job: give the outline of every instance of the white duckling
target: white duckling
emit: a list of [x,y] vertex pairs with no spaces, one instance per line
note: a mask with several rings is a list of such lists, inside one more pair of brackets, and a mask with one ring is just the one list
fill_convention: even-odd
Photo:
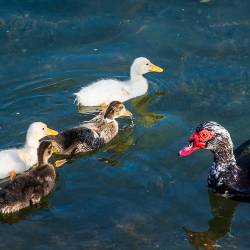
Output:
[[163,69],[151,63],[146,57],[140,57],[135,59],[131,67],[130,72],[130,79],[126,81],[122,81],[115,79],[108,79],[100,80],[89,85],[81,88],[79,92],[75,93],[76,97],[76,101],[78,105],[83,106],[106,106],[113,101],[117,101],[124,102],[135,97],[143,95],[147,92],[148,88],[148,84],[147,80],[143,75],[149,72],[163,72]]
[[10,176],[12,180],[17,175],[15,174],[23,172],[27,170],[38,162],[37,154],[37,150],[39,146],[39,140],[46,136],[51,135],[57,135],[58,132],[47,127],[47,125],[41,122],[33,122],[29,127],[27,131],[25,144],[22,148],[16,149],[18,148],[8,149],[0,151],[0,179],[2,179]]

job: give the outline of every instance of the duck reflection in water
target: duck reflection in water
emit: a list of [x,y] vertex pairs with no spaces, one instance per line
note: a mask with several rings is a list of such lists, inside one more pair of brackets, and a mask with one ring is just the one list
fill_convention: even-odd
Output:
[[0,222],[5,224],[9,224],[9,225],[17,223],[23,220],[27,220],[31,215],[32,217],[32,212],[40,213],[37,211],[41,209],[43,210],[46,209],[49,211],[52,209],[49,206],[49,201],[48,203],[49,197],[46,197],[42,199],[40,203],[33,205],[22,210],[18,212],[10,214],[0,214]]
[[157,92],[152,95],[146,95],[136,98],[132,100],[132,104],[135,110],[134,114],[135,113],[139,114],[139,117],[137,123],[140,124],[144,125],[146,127],[150,127],[157,123],[158,121],[163,119],[165,116],[162,114],[157,114],[154,112],[150,112],[149,110],[149,106],[152,102],[154,100],[160,99],[161,97],[165,95],[165,93],[163,92]]
[[[114,140],[109,144],[105,147],[103,148],[101,157],[98,157],[98,160],[110,165],[114,167],[117,167],[120,163],[120,161],[124,158],[126,158],[126,152],[134,143],[133,131],[133,127],[131,126],[127,126],[126,124],[126,126],[122,128]],[[108,154],[108,156],[105,155]]]
[[219,248],[218,240],[222,239],[230,230],[234,214],[237,204],[237,202],[233,200],[221,197],[209,190],[208,194],[209,196],[209,200],[212,214],[213,218],[208,221],[208,230],[199,232],[200,231],[194,231],[188,228],[184,228],[188,238],[189,242],[195,249],[199,249],[212,250]]

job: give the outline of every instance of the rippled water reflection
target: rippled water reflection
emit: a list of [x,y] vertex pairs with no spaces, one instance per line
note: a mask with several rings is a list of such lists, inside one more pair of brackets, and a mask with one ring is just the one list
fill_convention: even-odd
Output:
[[114,141],[98,152],[79,157],[58,170],[59,177],[56,190],[37,207],[29,209],[15,216],[0,218],[1,249],[188,249],[200,246],[210,249],[220,246],[224,249],[249,249],[249,204],[234,204],[207,193],[206,177],[212,158],[208,152],[200,152],[185,159],[177,159],[177,152],[198,122],[205,120],[216,120],[228,128],[236,146],[250,137],[249,47],[250,18],[249,14],[250,2],[246,0],[196,1],[185,0],[155,1],[142,0],[110,1],[46,1],[0,1],[0,110],[1,114],[0,121],[1,148],[22,145],[27,127],[31,122],[40,120],[59,130],[92,118],[94,114],[78,112],[72,94],[82,86],[99,78],[112,77],[127,79],[130,65],[134,57],[145,56],[166,69],[163,74],[147,74],[151,86],[147,95],[125,103],[134,114],[135,127],[131,127],[128,119],[121,119],[121,132]]

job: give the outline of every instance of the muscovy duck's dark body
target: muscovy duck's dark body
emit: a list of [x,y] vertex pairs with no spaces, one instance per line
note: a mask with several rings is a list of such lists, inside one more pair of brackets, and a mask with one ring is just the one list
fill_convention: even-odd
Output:
[[214,161],[210,169],[208,177],[208,185],[212,190],[221,195],[239,200],[250,200],[250,140],[244,143],[233,152],[233,144],[229,132],[222,126],[215,122],[204,122],[197,127],[195,133],[189,140],[191,144],[180,151],[180,156],[185,156],[194,152],[199,149],[208,149],[212,151],[214,155]]

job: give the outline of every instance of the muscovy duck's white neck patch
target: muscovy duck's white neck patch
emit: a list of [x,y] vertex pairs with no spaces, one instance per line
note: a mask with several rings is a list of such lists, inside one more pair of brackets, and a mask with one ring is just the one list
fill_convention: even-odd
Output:
[[213,152],[214,157],[214,161],[210,169],[208,179],[208,184],[213,188],[217,188],[223,186],[228,187],[232,183],[238,178],[239,169],[240,169],[237,165],[233,150],[233,143],[230,136],[229,132],[223,127],[215,123],[212,122],[205,126],[215,131],[216,135],[214,139],[211,144],[207,147]]
[[229,182],[233,182],[237,179],[239,168],[237,165],[235,157],[233,151],[233,144],[230,137],[231,136],[227,137],[227,141],[223,141],[223,143],[218,143],[216,149],[212,151],[214,155],[214,161],[211,167],[210,166],[210,170],[208,178],[208,183],[212,188],[216,188],[219,187],[223,185],[228,186]]

